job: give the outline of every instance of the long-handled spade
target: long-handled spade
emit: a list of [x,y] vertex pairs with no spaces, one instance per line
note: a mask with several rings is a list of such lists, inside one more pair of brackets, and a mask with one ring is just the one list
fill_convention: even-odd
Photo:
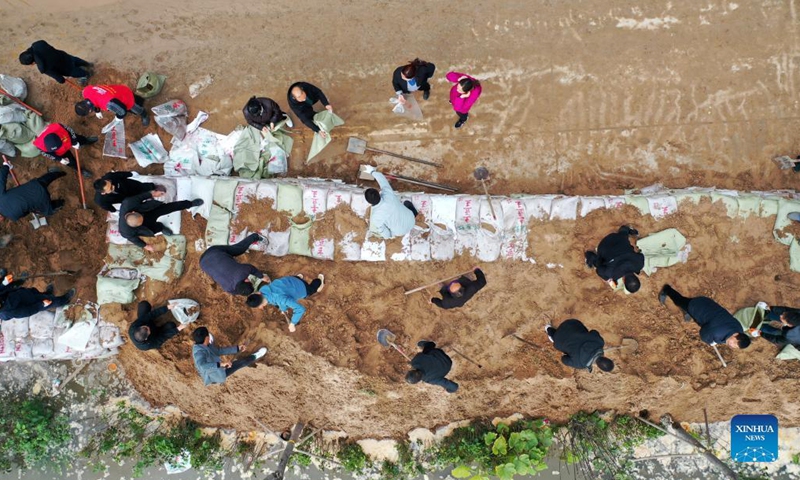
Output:
[[637,351],[639,346],[638,341],[632,338],[623,338],[620,346],[617,346],[604,349],[604,353],[608,353],[610,352],[619,350],[622,354],[631,354]]
[[492,202],[491,197],[486,186],[485,182],[489,177],[489,170],[485,167],[481,166],[476,168],[473,173],[475,179],[481,182],[484,191],[488,202],[493,219],[497,220],[496,214]]
[[380,344],[385,347],[392,347],[402,355],[411,363],[411,358],[399,347],[395,343],[396,335],[386,329],[380,329],[377,333],[377,339]]
[[87,209],[86,199],[85,194],[80,160],[79,149],[75,147],[76,168],[77,174],[81,196],[82,204],[84,210]]
[[448,346],[448,348],[469,362],[475,365],[479,368],[483,369],[482,365],[473,360],[465,355],[455,348],[451,346]]
[[426,160],[423,160],[383,150],[372,148],[367,146],[367,141],[365,140],[354,137],[350,137],[348,141],[347,152],[361,155],[368,151],[379,153],[414,162],[441,168],[442,164]]
[[[45,217],[39,217],[35,212],[31,212],[33,216],[33,220],[29,220],[31,224],[35,230],[47,225],[47,221]],[[13,180],[16,186],[19,188],[20,184],[13,170],[13,166],[4,154],[2,157],[4,161],[8,166]]]

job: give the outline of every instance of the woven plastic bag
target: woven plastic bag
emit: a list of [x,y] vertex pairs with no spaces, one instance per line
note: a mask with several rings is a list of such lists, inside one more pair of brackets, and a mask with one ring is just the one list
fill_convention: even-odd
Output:
[[179,140],[183,140],[186,135],[187,129],[187,125],[188,109],[185,103],[181,100],[175,99],[152,108],[151,110],[154,115],[155,122],[168,133],[174,136]]
[[200,313],[200,304],[194,300],[182,298],[184,299],[172,299],[168,301],[168,304],[173,306],[172,313],[175,319],[182,324],[187,324],[196,321]]
[[103,150],[103,156],[127,159],[126,148],[125,129],[123,120],[116,118],[100,131],[105,134],[105,138]]
[[143,98],[151,98],[160,93],[163,88],[167,76],[157,74],[152,72],[146,72],[138,80],[136,89],[136,93]]
[[163,146],[158,135],[152,133],[145,136],[137,142],[133,142],[130,147],[137,162],[141,167],[146,167],[154,163],[165,163],[168,157],[168,153]]

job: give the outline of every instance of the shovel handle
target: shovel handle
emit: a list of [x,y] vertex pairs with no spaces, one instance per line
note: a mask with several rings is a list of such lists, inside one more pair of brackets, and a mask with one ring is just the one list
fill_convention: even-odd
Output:
[[82,92],[82,90],[75,82],[68,78],[65,78],[66,83],[68,84],[76,90],[76,91],[81,92]]
[[1,94],[9,98],[13,101],[28,109],[37,115],[41,117],[42,113],[10,94],[6,91],[0,87],[0,94]]
[[428,186],[426,187],[447,191],[453,193],[458,192],[458,189],[444,185],[436,183],[423,181],[412,178],[399,175],[385,173],[385,177],[396,180],[417,185]]
[[79,184],[83,209],[87,209],[86,199],[85,194],[83,181],[83,177],[81,169],[79,150],[76,147],[75,151],[76,165],[77,173]]
[[369,147],[365,147],[365,150],[369,151],[383,154],[394,157],[399,158],[410,161],[428,165],[433,166],[437,168],[442,168],[442,164],[430,161],[424,160],[419,159],[383,150]]
[[481,183],[483,187],[487,201],[489,205],[492,216],[494,220],[498,220],[492,203],[491,197],[485,184],[485,180],[481,179]]
[[2,157],[4,161],[4,163],[8,164],[9,168],[9,171],[16,186],[20,186],[20,184],[13,170],[13,166],[11,163],[3,153]]
[[411,362],[411,358],[398,346],[394,343],[390,343],[390,346],[400,353],[402,355],[407,359],[407,361]]

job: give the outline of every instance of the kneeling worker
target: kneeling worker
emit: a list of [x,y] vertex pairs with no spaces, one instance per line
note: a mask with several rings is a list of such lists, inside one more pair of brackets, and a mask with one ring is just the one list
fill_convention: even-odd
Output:
[[188,326],[185,324],[178,325],[173,321],[168,321],[160,326],[156,325],[155,320],[174,308],[169,304],[154,310],[149,302],[143,301],[138,304],[137,313],[137,319],[129,327],[128,334],[131,341],[139,350],[143,350],[158,349],[168,340],[176,335]]
[[429,341],[420,341],[417,345],[424,350],[413,357],[411,363],[412,369],[407,373],[405,378],[407,383],[411,384],[415,384],[421,381],[429,384],[441,386],[449,393],[453,393],[457,391],[459,387],[457,383],[445,378],[452,367],[452,360],[442,349],[436,348],[436,343]]
[[591,251],[585,251],[586,265],[591,268],[595,268],[597,274],[613,288],[616,289],[619,282],[623,282],[625,290],[629,293],[636,293],[640,288],[640,282],[637,275],[643,269],[645,261],[644,255],[638,251],[629,241],[629,236],[638,236],[638,230],[628,226],[623,226],[616,232],[608,235],[598,244],[597,252]]
[[557,329],[548,324],[545,328],[548,337],[556,349],[564,354],[561,359],[563,364],[576,369],[586,369],[592,373],[592,367],[596,364],[599,369],[606,372],[612,371],[614,367],[613,361],[603,356],[604,350],[604,340],[597,330],[589,331],[580,320],[570,319],[563,322]]
[[217,347],[214,343],[213,338],[206,327],[199,327],[191,334],[195,344],[192,350],[192,354],[196,369],[203,379],[205,385],[224,383],[226,379],[240,369],[251,365],[264,356],[268,351],[266,347],[262,347],[253,354],[243,359],[236,360],[232,362],[223,362],[220,357],[224,355],[234,355],[245,350],[246,346],[242,345],[226,347]]
[[292,316],[288,328],[291,333],[296,332],[296,326],[307,309],[297,301],[324,290],[324,275],[320,274],[318,278],[307,284],[302,275],[283,277],[270,282],[265,276],[266,285],[260,287],[257,293],[253,293],[247,297],[246,304],[252,308],[264,309],[268,304],[277,306],[284,315],[288,309],[292,309]]

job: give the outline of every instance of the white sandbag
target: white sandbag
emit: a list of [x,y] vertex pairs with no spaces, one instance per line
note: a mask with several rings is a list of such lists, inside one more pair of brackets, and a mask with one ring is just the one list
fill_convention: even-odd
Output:
[[477,232],[479,228],[480,220],[480,198],[472,196],[461,196],[457,198],[455,224],[455,250],[456,254],[468,254],[474,256],[477,245],[478,237]]
[[525,234],[528,221],[525,202],[521,199],[504,198],[500,202],[502,213],[502,230],[507,233],[512,234]]
[[269,159],[266,166],[266,173],[272,176],[280,175],[284,175],[288,170],[289,161],[287,152],[276,143],[271,143],[266,148],[269,153]]
[[386,261],[386,246],[384,240],[374,241],[366,239],[361,246],[360,259],[367,261]]
[[332,190],[334,189],[328,191],[326,202],[326,206],[328,210],[333,209],[343,204],[350,206],[352,197],[352,193],[348,191],[342,190]]
[[0,106],[0,124],[15,123],[24,123],[27,121],[27,117],[25,113],[25,108],[15,103],[9,104],[11,105]]
[[503,219],[500,202],[493,201],[495,212],[498,217],[496,221],[492,216],[487,198],[481,198],[480,203],[480,226],[477,235],[477,242],[475,250],[475,256],[482,261],[488,262],[495,261],[499,256],[503,238],[503,231],[501,223]]
[[173,180],[175,181],[176,189],[176,200],[191,200],[197,197],[192,197],[191,188],[192,190],[192,177],[174,177]]
[[326,211],[327,189],[315,186],[304,186],[303,191],[303,211],[308,215],[313,218],[324,213]]
[[32,357],[38,359],[46,359],[52,357],[54,354],[54,341],[50,338],[45,339],[34,339],[31,343],[31,349]]
[[103,156],[127,159],[126,148],[125,128],[124,123],[121,119],[115,118],[112,122],[107,125],[101,130],[105,135],[103,150]]
[[197,214],[208,220],[213,203],[214,185],[215,181],[213,179],[196,176],[189,177],[191,180],[190,200],[199,198],[203,200],[203,205],[196,207],[192,207],[188,210],[193,216]]
[[423,194],[415,194],[411,196],[410,200],[418,212],[418,214],[422,216],[426,223],[431,223],[432,213],[432,204],[431,195]]
[[4,359],[9,359],[14,358],[15,350],[14,341],[11,335],[0,332],[0,361],[4,361]]
[[68,327],[58,327],[55,331],[53,339],[54,341],[54,355],[53,353],[55,359],[62,358],[67,358],[72,356],[74,352],[71,348],[64,344],[59,342],[59,340],[64,333],[68,330]]
[[360,261],[361,247],[360,239],[356,239],[356,235],[354,232],[348,232],[338,244],[340,255],[347,261]]
[[130,144],[131,150],[138,164],[142,167],[146,167],[154,163],[165,163],[168,158],[168,153],[164,147],[158,135],[151,133],[143,137],[139,140]]
[[139,285],[139,279],[129,279],[111,278],[98,274],[96,287],[97,295],[97,303],[101,305],[109,303],[120,303],[125,304],[133,302],[135,298],[134,292]]
[[80,352],[84,351],[93,333],[96,333],[97,328],[95,325],[97,322],[93,320],[89,322],[77,322],[59,337],[56,343],[63,345],[65,345],[74,351]]
[[551,195],[538,195],[536,196],[531,196],[523,198],[526,208],[526,213],[528,222],[532,218],[540,220],[550,218],[552,206],[552,202],[555,196]]
[[595,210],[600,209],[604,209],[606,206],[606,202],[604,197],[580,197],[580,216],[585,217],[589,213]]
[[289,250],[289,242],[291,229],[281,232],[269,231],[267,235],[268,240],[268,244],[265,251],[267,254],[275,256],[284,256],[288,254]]
[[[490,208],[489,200],[485,197],[480,197],[479,204],[479,214],[480,222],[485,222],[490,224],[496,228],[498,232],[502,232],[503,222],[503,214],[502,203],[497,199],[492,199],[491,206]],[[495,218],[491,212],[494,211]]]
[[14,144],[4,139],[0,139],[0,154],[6,155],[11,157],[16,156],[16,148]]
[[110,324],[108,325],[100,326],[98,329],[99,343],[102,348],[109,349],[116,347],[124,343],[118,328]]
[[182,143],[178,144],[173,144],[173,148],[169,151],[169,158],[164,164],[164,174],[167,176],[183,176],[193,174],[194,165],[198,162],[198,152],[190,145]]
[[152,108],[152,110],[156,124],[163,128],[166,132],[174,136],[178,140],[184,139],[186,133],[188,109],[185,103],[181,100],[175,99]]
[[363,191],[355,192],[352,196],[350,205],[352,210],[356,213],[356,215],[362,218],[367,218],[367,211],[370,206],[371,205],[367,202]]
[[[200,305],[198,302],[191,299],[182,298],[180,299],[172,299],[168,301],[168,304],[173,306],[171,311],[175,319],[182,324],[188,324],[196,321],[200,313]],[[188,310],[193,310],[193,313],[189,314]]]
[[334,239],[318,239],[313,242],[311,248],[311,253],[313,258],[327,260],[334,260]]
[[550,216],[550,220],[575,220],[577,217],[577,208],[579,201],[579,197],[558,197],[553,199],[551,203]]
[[619,209],[626,205],[625,198],[621,196],[611,196],[606,198],[606,208],[611,209]]
[[431,223],[438,224],[441,228],[450,230],[454,232],[456,223],[456,211],[458,199],[459,197],[454,196],[436,195],[430,195],[431,203]]
[[655,197],[647,197],[648,202],[651,215],[656,219],[660,219],[677,211],[677,200],[672,196],[657,196]]
[[0,87],[11,95],[20,100],[24,101],[27,97],[27,87],[23,79],[3,74],[0,74]]
[[0,322],[2,325],[3,332],[9,335],[12,340],[17,340],[27,338],[29,335],[29,320],[28,316],[23,318],[16,318]]
[[234,192],[233,209],[235,213],[239,212],[240,208],[243,203],[250,203],[256,200],[257,196],[258,182],[239,181]]
[[28,360],[33,359],[32,344],[28,339],[19,339],[15,341],[15,358],[19,360]]
[[53,337],[55,326],[55,314],[49,310],[44,310],[29,317],[29,333],[31,337],[38,339],[49,339]]
[[96,326],[92,331],[88,339],[88,341],[84,349],[81,350],[84,357],[85,358],[89,356],[95,356],[99,355],[99,351],[103,349],[100,343],[100,328]]
[[276,183],[263,181],[257,183],[256,198],[259,200],[269,199],[273,201],[273,206],[277,205],[277,199],[278,187]]
[[[409,232],[408,236],[410,247],[407,259],[413,261],[429,261],[431,258],[431,247],[429,237],[429,229],[425,228],[425,229],[416,226]],[[427,205],[431,205],[429,201]]]
[[437,223],[430,226],[429,242],[431,257],[434,260],[451,260],[454,258],[455,244],[455,234],[454,230],[440,227]]

